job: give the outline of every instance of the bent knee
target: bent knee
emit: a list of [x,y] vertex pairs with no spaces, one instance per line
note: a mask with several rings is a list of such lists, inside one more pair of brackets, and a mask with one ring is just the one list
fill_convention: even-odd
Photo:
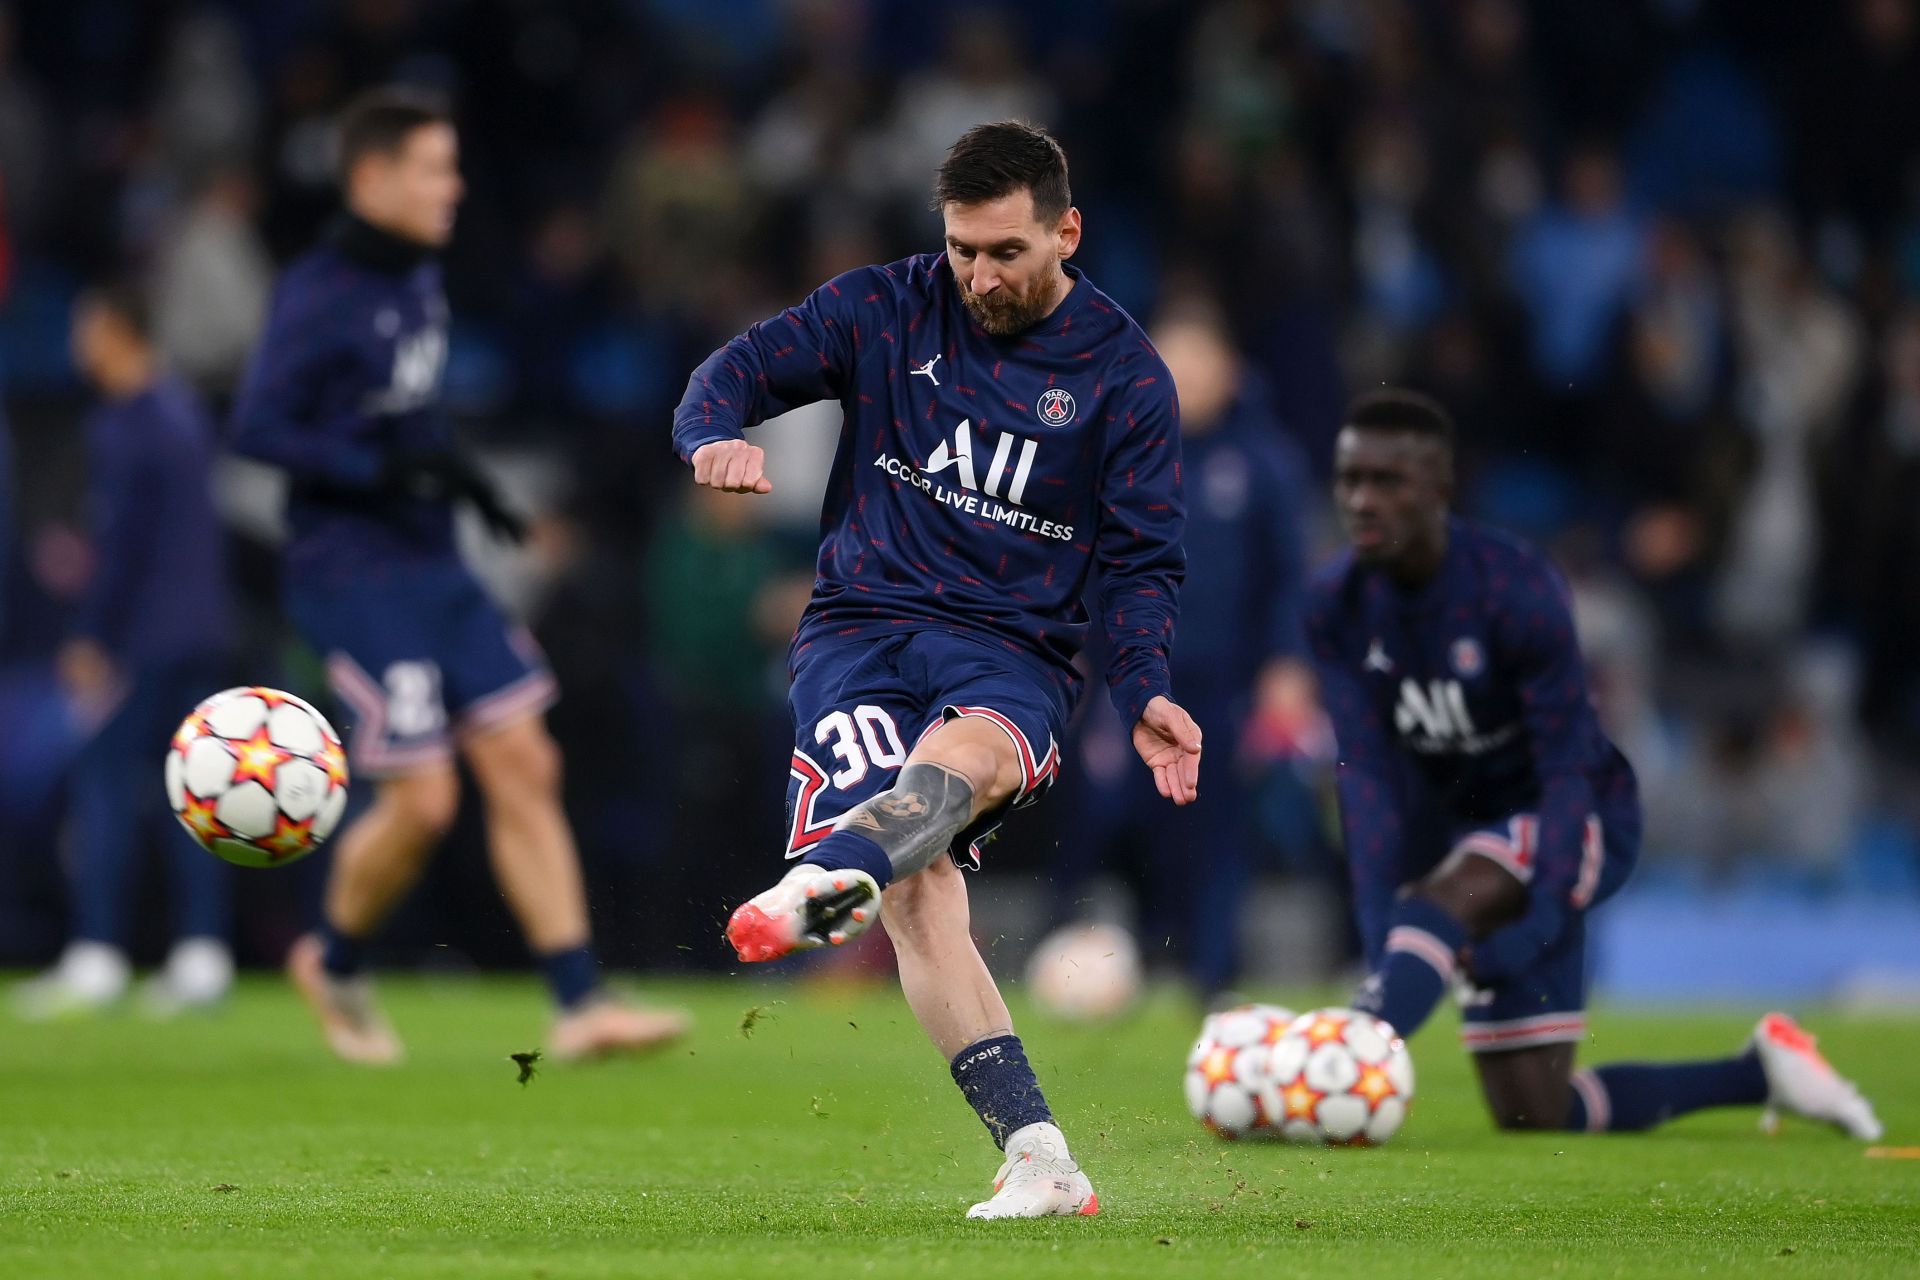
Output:
[[1418,882],[1411,890],[1412,894],[1438,907],[1457,920],[1475,937],[1481,937],[1524,913],[1528,889],[1507,871],[1485,858],[1469,857]]
[[456,821],[459,799],[458,777],[451,768],[435,768],[401,776],[382,783],[377,802],[388,809],[398,823],[423,847],[429,847],[446,835]]
[[1504,1132],[1525,1132],[1560,1131],[1566,1127],[1567,1105],[1563,1099],[1559,1104],[1534,1106],[1512,1106],[1493,1109],[1492,1118],[1497,1129]]
[[563,759],[558,745],[539,719],[531,719],[478,738],[469,745],[467,755],[481,784],[487,790],[490,803],[521,796],[547,797],[558,794],[562,783]]

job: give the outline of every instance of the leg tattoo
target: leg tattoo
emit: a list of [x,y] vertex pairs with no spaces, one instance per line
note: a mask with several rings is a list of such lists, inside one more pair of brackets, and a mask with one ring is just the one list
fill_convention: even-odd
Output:
[[966,776],[942,764],[922,761],[907,764],[897,777],[893,787],[845,814],[839,826],[866,836],[887,853],[896,880],[915,873],[931,863],[972,818],[974,791]]

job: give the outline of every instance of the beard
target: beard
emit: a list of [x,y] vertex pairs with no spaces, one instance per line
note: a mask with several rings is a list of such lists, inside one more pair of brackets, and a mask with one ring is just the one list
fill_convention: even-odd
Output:
[[986,296],[975,294],[956,272],[956,283],[966,310],[985,332],[996,337],[1009,337],[1028,330],[1047,316],[1054,302],[1052,285],[1058,276],[1057,259],[1038,274],[1025,295],[1015,294],[1006,285]]

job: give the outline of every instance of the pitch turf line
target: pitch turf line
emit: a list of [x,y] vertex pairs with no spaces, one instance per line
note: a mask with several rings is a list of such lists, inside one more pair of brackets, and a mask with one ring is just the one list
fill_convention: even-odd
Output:
[[[1457,1276],[1740,1274],[1910,1276],[1920,1272],[1920,1162],[1862,1159],[1863,1148],[1800,1124],[1764,1140],[1747,1112],[1698,1117],[1646,1138],[1500,1137],[1488,1131],[1447,1018],[1414,1042],[1421,1091],[1402,1137],[1384,1150],[1320,1152],[1213,1140],[1184,1116],[1178,1071],[1199,1016],[1165,998],[1114,1028],[1068,1028],[1023,1014],[1022,1030],[1078,1154],[1095,1178],[1106,1212],[1087,1221],[976,1224],[960,1216],[984,1192],[998,1158],[894,993],[831,991],[731,980],[674,987],[701,1021],[688,1045],[645,1062],[576,1068],[546,1063],[524,1089],[507,1055],[538,1043],[543,1013],[529,982],[387,983],[388,1002],[413,1056],[398,1072],[360,1072],[323,1059],[300,1009],[276,982],[251,980],[226,1016],[155,1027],[130,1016],[47,1028],[6,1024],[0,1039],[0,1267],[9,1280],[49,1277],[576,1277],[656,1275],[688,1280],[767,1274],[970,1276],[1011,1266],[1020,1277],[1257,1276],[1302,1273]],[[1920,1022],[1839,1019],[1814,1013],[1808,1021],[1880,1104],[1892,1147],[1920,1138]],[[1601,1014],[1588,1059],[1716,1054],[1741,1041],[1751,1017]],[[745,1010],[758,1007],[751,1037],[739,1032]]]

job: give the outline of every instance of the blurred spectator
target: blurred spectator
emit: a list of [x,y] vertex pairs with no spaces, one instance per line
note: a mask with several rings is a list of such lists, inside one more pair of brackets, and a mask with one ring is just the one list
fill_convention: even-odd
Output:
[[161,239],[153,284],[156,337],[171,367],[210,397],[225,398],[234,389],[261,329],[273,276],[273,264],[255,228],[259,200],[251,178],[241,169],[217,169]]
[[210,419],[186,385],[162,371],[145,305],[131,289],[109,288],[88,293],[76,306],[72,330],[76,361],[105,402],[87,425],[90,525],[95,561],[74,635],[58,653],[58,673],[69,697],[96,727],[71,771],[68,882],[73,911],[71,940],[53,971],[18,988],[18,1006],[25,1016],[48,1017],[106,1007],[126,991],[143,852],[151,841],[163,847],[170,886],[173,946],[165,967],[145,992],[150,1011],[165,1013],[216,1003],[231,985],[229,867],[199,848],[162,806],[154,771],[178,722],[198,701],[219,688],[228,624],[221,535],[210,492],[213,434]]
[[1908,305],[1882,340],[1876,372],[1853,410],[1847,434],[1836,442],[1828,469],[1830,523],[1838,527],[1840,552],[1832,567],[1850,583],[1849,614],[1862,637],[1864,666],[1859,705],[1864,724],[1881,748],[1911,768],[1920,769],[1920,615],[1920,592],[1915,585],[1915,566],[1920,564],[1920,306]]
[[1728,641],[1747,647],[1780,645],[1803,626],[1818,545],[1810,462],[1818,437],[1833,428],[1850,396],[1862,352],[1858,321],[1806,263],[1781,219],[1769,212],[1746,217],[1735,230],[1732,270],[1734,337],[1740,349],[1740,415],[1751,437],[1753,457],[1737,505],[1725,564],[1717,583],[1718,622]]
[[849,177],[860,192],[893,203],[903,229],[924,225],[930,178],[954,140],[974,125],[1002,119],[1045,121],[1052,117],[1055,104],[1045,85],[1027,69],[1032,58],[1023,36],[1023,26],[990,10],[979,7],[948,23],[944,56],[937,67],[905,78],[895,96],[893,113],[879,131],[861,141]]
[[257,93],[245,63],[240,38],[227,16],[212,6],[201,6],[188,11],[174,28],[161,67],[154,122],[167,170],[177,186],[189,190],[209,174],[247,162],[255,149],[259,113]]
[[733,124],[717,101],[688,97],[668,103],[654,118],[636,128],[612,163],[603,215],[609,243],[645,306],[718,327],[744,289],[742,247],[752,244],[758,210],[740,158]]
[[1610,148],[1589,143],[1572,150],[1563,168],[1560,197],[1538,211],[1522,225],[1514,245],[1511,268],[1515,290],[1535,325],[1531,353],[1535,375],[1558,396],[1590,392],[1608,372],[1620,321],[1633,295],[1642,262],[1644,229],[1640,218],[1626,206],[1617,156]]

